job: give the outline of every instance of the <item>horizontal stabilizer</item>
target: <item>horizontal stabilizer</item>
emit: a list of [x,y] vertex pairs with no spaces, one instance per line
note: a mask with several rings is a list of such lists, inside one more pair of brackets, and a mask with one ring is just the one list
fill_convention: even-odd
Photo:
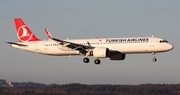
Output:
[[29,46],[27,45],[21,44],[12,42],[8,42],[6,43],[11,44],[21,46]]

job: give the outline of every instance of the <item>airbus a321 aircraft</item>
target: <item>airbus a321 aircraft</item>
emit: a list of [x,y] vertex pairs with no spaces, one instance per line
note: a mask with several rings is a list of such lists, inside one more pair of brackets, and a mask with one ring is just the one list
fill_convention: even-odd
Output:
[[169,51],[173,49],[173,45],[169,43],[168,42],[168,41],[162,38],[154,37],[138,37],[118,38],[103,38],[85,39],[81,39],[63,40],[51,37],[53,36],[49,34],[50,40],[41,40],[34,35],[28,27],[21,19],[22,18],[14,18],[18,40],[18,42],[6,42],[12,45],[11,46],[18,49],[32,52],[36,53],[41,54],[56,56],[60,56],[79,55],[84,55],[85,57],[83,60],[84,63],[88,63],[90,61],[88,57],[88,56],[92,56],[96,58],[94,61],[95,64],[100,64],[100,58],[110,58],[110,60],[124,60],[126,56],[126,54],[131,54],[148,53],[152,53],[154,62],[158,60],[155,57],[155,53],[157,53]]

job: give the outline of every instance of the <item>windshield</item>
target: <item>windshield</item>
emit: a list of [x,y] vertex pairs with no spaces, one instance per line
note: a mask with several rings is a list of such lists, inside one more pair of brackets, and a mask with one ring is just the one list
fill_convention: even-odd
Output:
[[161,40],[158,42],[163,43],[168,43],[168,41],[166,40]]

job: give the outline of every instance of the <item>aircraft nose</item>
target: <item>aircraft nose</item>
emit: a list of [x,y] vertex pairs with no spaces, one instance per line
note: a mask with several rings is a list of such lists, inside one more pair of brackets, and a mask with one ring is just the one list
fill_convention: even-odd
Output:
[[167,50],[171,50],[175,47],[171,44],[168,44],[167,48],[169,49]]

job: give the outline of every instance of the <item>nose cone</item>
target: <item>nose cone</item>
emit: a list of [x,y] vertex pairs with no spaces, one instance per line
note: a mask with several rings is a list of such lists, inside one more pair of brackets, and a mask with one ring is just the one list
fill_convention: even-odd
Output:
[[168,50],[171,50],[175,47],[171,44],[168,44],[167,47]]

